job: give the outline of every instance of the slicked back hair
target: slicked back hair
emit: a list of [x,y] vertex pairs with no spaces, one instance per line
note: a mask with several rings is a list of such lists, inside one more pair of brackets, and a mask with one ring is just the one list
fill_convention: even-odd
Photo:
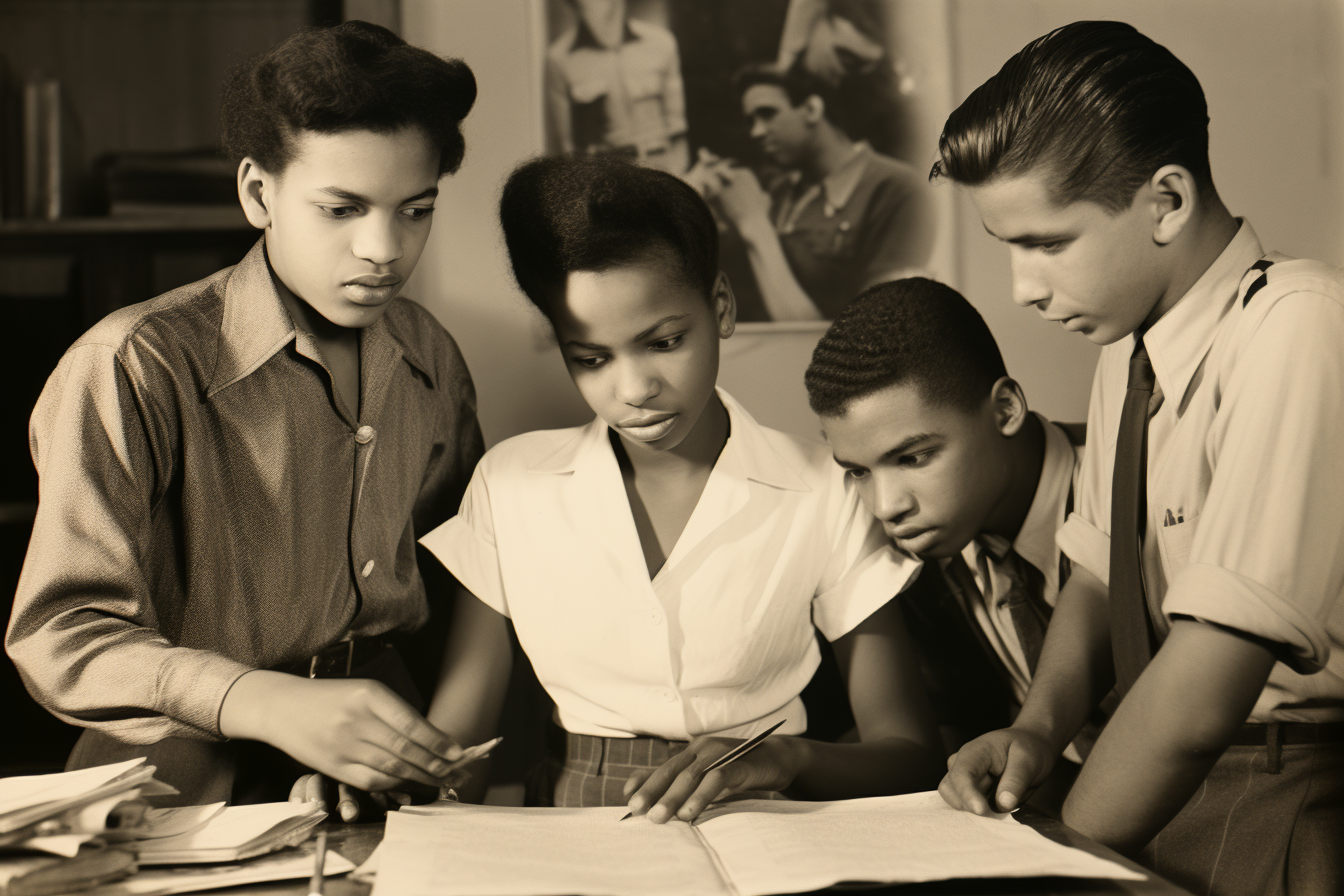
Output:
[[864,291],[838,315],[817,345],[804,377],[811,409],[820,416],[843,416],[851,403],[894,385],[911,385],[919,389],[925,402],[972,411],[981,407],[998,379],[1007,375],[997,343],[980,314],[958,291],[930,278],[914,277],[878,284]]
[[476,83],[470,69],[462,60],[441,58],[424,49],[411,46],[388,29],[362,21],[351,21],[327,28],[310,28],[299,31],[268,51],[251,58],[233,71],[225,88],[222,110],[222,142],[226,153],[236,161],[249,156],[265,169],[279,176],[295,157],[297,136],[302,130],[330,133],[361,129],[387,134],[408,127],[419,128],[439,151],[439,176],[457,171],[466,149],[459,125],[476,100]]
[[796,108],[806,102],[812,95],[822,99],[825,118],[833,125],[848,133],[850,122],[843,113],[838,92],[826,81],[810,72],[800,60],[785,69],[771,63],[755,63],[746,65],[734,74],[732,82],[736,97],[742,98],[751,87],[764,84],[774,86],[783,90],[791,106]]
[[939,140],[939,158],[932,167],[930,179],[944,177],[972,187],[1001,176],[1018,176],[1037,169],[1047,174],[1051,197],[1059,206],[1089,200],[1113,213],[1129,208],[1139,187],[1165,164],[1180,164],[1190,171],[1202,196],[1213,190],[1208,154],[1208,111],[1203,91],[1194,73],[1170,52],[1126,23],[1087,20],[1063,26],[1029,43],[974,92],[949,116]]
[[718,231],[709,207],[694,189],[673,175],[611,157],[574,155],[538,158],[520,165],[508,178],[500,199],[500,218],[514,275],[525,296],[552,321],[556,304],[563,299],[570,272],[599,272],[646,259],[670,263],[673,272],[710,300],[718,273]]

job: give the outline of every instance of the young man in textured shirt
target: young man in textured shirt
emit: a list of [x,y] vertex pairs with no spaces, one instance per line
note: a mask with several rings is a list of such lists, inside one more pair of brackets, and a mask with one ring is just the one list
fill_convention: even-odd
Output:
[[106,318],[70,347],[44,389],[31,422],[31,449],[40,477],[39,508],[5,643],[32,694],[58,717],[87,728],[69,759],[72,768],[146,755],[184,803],[285,797],[298,765],[366,790],[438,782],[459,748],[415,711],[408,676],[382,636],[424,624],[430,612],[415,556],[416,537],[453,513],[482,448],[472,383],[456,344],[428,312],[398,295],[426,243],[440,177],[457,169],[464,151],[459,125],[475,99],[475,82],[467,66],[409,46],[386,29],[352,21],[334,28],[301,32],[238,70],[225,91],[224,145],[239,160],[238,191],[247,219],[265,235],[238,265]]

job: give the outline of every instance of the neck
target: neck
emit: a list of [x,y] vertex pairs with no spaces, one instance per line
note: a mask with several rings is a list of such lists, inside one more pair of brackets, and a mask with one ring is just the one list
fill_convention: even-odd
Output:
[[824,120],[817,126],[815,151],[807,163],[802,166],[804,178],[808,180],[821,180],[839,170],[853,155],[855,144],[849,137]]
[[1020,531],[1033,502],[1043,468],[1045,451],[1045,432],[1040,419],[1034,414],[1028,414],[1022,429],[1008,441],[1008,486],[1000,502],[995,506],[983,527],[983,531],[998,535],[1013,543]]
[[658,450],[636,442],[631,442],[618,436],[613,442],[619,462],[637,477],[642,474],[657,476],[692,474],[713,467],[726,443],[729,433],[729,417],[726,409],[716,393],[706,405],[693,429],[674,449]]
[[1239,224],[1215,194],[1188,230],[1189,237],[1173,270],[1173,276],[1167,289],[1144,323],[1145,331],[1181,300],[1215,262],[1235,236],[1239,228]]
[[625,2],[612,2],[602,13],[594,15],[590,9],[581,14],[584,22],[597,41],[605,47],[612,48],[620,44],[624,33],[625,17]]

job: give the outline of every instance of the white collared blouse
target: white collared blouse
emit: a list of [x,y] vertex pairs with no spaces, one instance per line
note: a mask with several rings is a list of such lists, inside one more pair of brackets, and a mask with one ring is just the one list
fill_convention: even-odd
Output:
[[583,427],[526,433],[491,448],[477,468],[457,515],[421,539],[469,591],[512,621],[521,645],[557,707],[558,723],[571,732],[601,736],[652,735],[681,741],[702,734],[745,736],[787,718],[781,733],[803,733],[807,719],[799,695],[820,662],[815,631],[832,640],[848,632],[903,589],[919,569],[919,562],[895,549],[823,446],[760,426],[732,397],[719,390],[730,417],[731,435],[682,534],[659,572],[650,579],[607,426],[599,418]]

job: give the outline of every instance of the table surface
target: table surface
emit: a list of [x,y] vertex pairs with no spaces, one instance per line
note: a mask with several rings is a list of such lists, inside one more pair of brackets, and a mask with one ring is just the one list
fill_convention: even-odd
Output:
[[[1036,896],[1074,896],[1078,894],[1142,894],[1146,896],[1191,896],[1187,891],[1156,877],[1132,861],[1089,839],[1044,813],[1027,808],[1016,817],[1051,840],[1112,861],[1147,875],[1147,879],[1140,881],[1061,878],[971,879],[856,889],[851,891],[869,895],[943,894],[947,896],[997,896],[1001,894],[1032,894]],[[323,826],[329,833],[329,847],[359,865],[368,857],[382,837],[383,824],[328,824]],[[224,896],[247,894],[251,896],[308,896],[307,880],[265,883],[214,891]],[[341,876],[327,878],[324,889],[326,896],[368,896],[371,887]]]

